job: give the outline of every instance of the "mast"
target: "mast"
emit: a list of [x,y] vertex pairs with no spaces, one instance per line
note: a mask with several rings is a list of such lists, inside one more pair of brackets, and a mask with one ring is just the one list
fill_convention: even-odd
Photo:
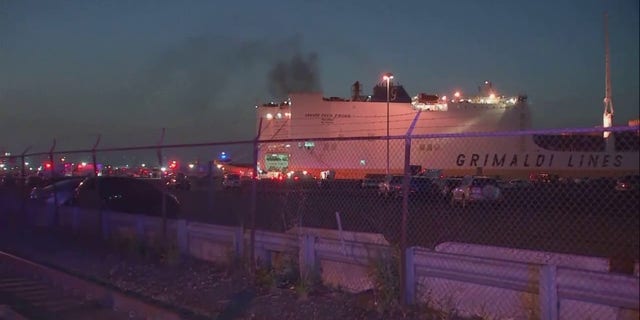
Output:
[[[605,11],[604,18],[604,24],[605,46],[605,95],[604,102],[603,125],[604,128],[608,128],[612,126],[613,122],[613,116],[614,112],[612,98],[612,93],[610,73],[610,65],[609,46],[608,23],[608,15]],[[608,131],[603,131],[604,138],[609,138],[610,132]]]

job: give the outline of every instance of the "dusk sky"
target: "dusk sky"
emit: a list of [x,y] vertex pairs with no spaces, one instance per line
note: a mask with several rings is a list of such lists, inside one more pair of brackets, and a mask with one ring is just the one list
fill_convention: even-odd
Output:
[[28,144],[45,151],[55,136],[63,148],[89,147],[97,134],[102,133],[105,146],[156,143],[162,127],[167,128],[167,141],[171,143],[250,139],[254,133],[256,104],[279,98],[289,89],[274,76],[279,67],[296,61],[308,64],[309,76],[327,96],[350,96],[350,85],[359,79],[368,93],[384,72],[392,72],[410,93],[449,94],[457,89],[472,93],[483,80],[491,80],[501,94],[528,94],[536,128],[594,127],[601,124],[604,92],[604,52],[603,13],[608,10],[615,125],[622,125],[639,114],[639,9],[637,0],[546,0],[360,1],[308,1],[304,0],[240,1],[144,1],[68,0],[50,1],[0,0],[0,149],[20,153]]

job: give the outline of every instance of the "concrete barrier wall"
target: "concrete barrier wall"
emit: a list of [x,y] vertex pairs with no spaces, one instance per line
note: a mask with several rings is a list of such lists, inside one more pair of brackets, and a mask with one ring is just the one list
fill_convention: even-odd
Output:
[[589,318],[608,319],[640,319],[638,311],[639,303],[638,278],[617,274],[597,272],[567,268],[558,268],[556,276],[557,291],[560,303],[559,311],[563,318],[585,319]]
[[359,242],[326,238],[317,238],[315,245],[315,255],[321,271],[321,277],[324,283],[335,287],[339,287],[350,292],[358,292],[373,288],[373,282],[369,275],[373,271],[372,267],[376,262],[377,259],[391,259],[391,247],[375,243]]
[[450,242],[447,242],[436,245],[435,251],[440,252],[500,259],[533,263],[538,264],[551,264],[559,266],[568,267],[579,266],[584,269],[596,271],[608,272],[609,268],[609,263],[608,259],[575,255],[510,248],[462,243]]
[[411,270],[414,280],[414,285],[410,294],[420,301],[426,301],[430,306],[439,310],[445,310],[465,317],[478,316],[489,319],[498,318],[529,319],[538,319],[539,300],[538,295],[540,278],[539,266],[517,262],[439,253],[411,247],[407,254],[412,257]]
[[178,238],[186,238],[186,252],[193,257],[207,261],[218,263],[228,263],[235,253],[238,229],[237,227],[219,226],[212,228],[210,224],[194,223],[186,223],[186,228],[183,235],[179,235]]
[[[462,244],[439,246],[440,252],[414,247],[408,248],[404,254],[407,260],[405,272],[407,287],[406,295],[411,302],[427,304],[437,309],[465,316],[479,316],[487,318],[542,319],[638,319],[640,283],[636,276],[603,272],[601,262],[595,258],[572,256],[551,258],[554,254],[504,248],[485,248]],[[387,259],[393,255],[393,249],[376,235],[366,236],[348,232],[337,233],[331,230],[303,229],[289,233],[255,232],[255,254],[268,264],[273,254],[297,254],[302,272],[318,272],[324,283],[354,292],[370,289],[373,285],[370,275],[372,263],[380,258]],[[181,251],[194,257],[213,262],[227,262],[235,257],[246,257],[246,247],[250,240],[250,232],[237,227],[220,226],[179,220],[168,220],[167,231],[178,244]],[[134,232],[145,239],[162,233],[162,218],[116,213],[101,213],[67,207],[58,209],[58,223],[79,230],[96,230],[96,226],[102,224],[103,236]],[[55,224],[52,207],[31,207],[29,211],[31,224],[50,226]],[[577,269],[572,264],[584,261],[587,269]]]
[[416,248],[408,248],[407,253],[407,269],[408,283],[413,283],[408,293],[418,301],[423,301],[440,310],[453,310],[462,317],[479,316],[484,318],[545,319],[638,319],[639,279],[633,276],[596,271],[582,270],[546,264],[538,264],[507,260],[437,252]]

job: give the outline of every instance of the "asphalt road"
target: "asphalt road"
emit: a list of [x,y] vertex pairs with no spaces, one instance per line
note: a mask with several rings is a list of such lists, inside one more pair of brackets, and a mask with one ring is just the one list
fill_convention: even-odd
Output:
[[[609,186],[557,184],[504,190],[504,201],[499,204],[481,204],[468,207],[453,206],[439,195],[429,194],[419,195],[409,200],[407,238],[408,244],[429,247],[448,241],[465,242],[606,257],[620,257],[637,259],[640,251],[640,221],[638,212],[640,195],[639,191],[619,192]],[[363,189],[354,181],[339,181],[320,187],[314,184],[285,184],[259,181],[256,187],[256,228],[282,232],[294,226],[338,229],[336,211],[340,214],[342,230],[382,233],[392,243],[399,243],[402,211],[402,199],[386,199],[378,195],[376,189]],[[239,189],[224,190],[220,188],[184,190],[173,190],[182,203],[182,214],[190,220],[216,224],[249,226],[252,199],[250,182]]]
[[[604,257],[627,261],[638,261],[640,253],[640,191],[616,192],[610,184],[545,184],[524,188],[504,190],[504,201],[499,204],[477,205],[465,208],[454,206],[437,194],[423,194],[410,199],[408,209],[407,244],[431,248],[440,243],[450,241],[492,245]],[[262,180],[256,182],[255,203],[255,225],[258,229],[283,232],[294,226],[338,229],[337,213],[343,230],[380,233],[393,244],[399,244],[402,212],[402,200],[385,198],[378,195],[376,189],[362,189],[357,181],[336,181],[320,186],[314,183],[282,183]],[[252,181],[246,181],[241,188],[223,189],[219,180],[208,183],[193,184],[191,190],[171,190],[181,202],[181,215],[188,220],[214,224],[251,227]],[[3,210],[13,203],[5,198],[0,206]]]

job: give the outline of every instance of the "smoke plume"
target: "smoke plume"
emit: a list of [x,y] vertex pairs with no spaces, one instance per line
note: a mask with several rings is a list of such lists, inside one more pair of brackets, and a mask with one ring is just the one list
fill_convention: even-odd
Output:
[[275,63],[269,72],[267,77],[269,86],[269,91],[271,95],[278,98],[282,98],[292,92],[311,92],[320,90],[320,85],[318,73],[318,59],[317,54],[313,53],[306,55],[297,52],[287,61],[281,60]]
[[203,35],[183,41],[163,52],[148,68],[142,82],[142,88],[138,91],[143,93],[144,105],[154,109],[186,111],[196,118],[200,117],[210,109],[223,110],[238,105],[252,105],[259,101],[245,101],[258,98],[262,101],[266,101],[270,98],[283,98],[291,92],[303,92],[319,90],[318,65],[318,55],[314,53],[307,53],[303,50],[300,37],[292,37],[277,41],[269,42],[261,40],[241,40],[209,35]]

